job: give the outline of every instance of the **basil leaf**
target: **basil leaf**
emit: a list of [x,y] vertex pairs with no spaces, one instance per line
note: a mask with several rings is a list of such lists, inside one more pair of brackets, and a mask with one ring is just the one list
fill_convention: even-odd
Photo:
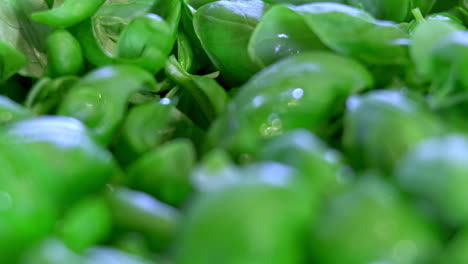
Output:
[[37,78],[42,76],[45,70],[47,63],[47,58],[45,52],[45,40],[51,28],[32,21],[29,17],[30,14],[39,11],[48,9],[47,3],[43,0],[19,0],[15,1],[9,0],[0,0],[0,40],[9,45],[15,48],[26,56],[27,60],[27,64],[19,73],[23,75]]

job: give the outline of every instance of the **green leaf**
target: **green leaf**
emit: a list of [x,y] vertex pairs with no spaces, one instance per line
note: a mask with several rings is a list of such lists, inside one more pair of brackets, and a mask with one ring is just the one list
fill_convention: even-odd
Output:
[[401,29],[391,22],[375,20],[371,15],[362,10],[341,4],[335,3],[316,3],[297,6],[291,6],[291,9],[297,12],[303,16],[309,26],[326,45],[338,53],[349,55],[369,64],[376,64],[380,65],[393,64],[404,64],[408,62],[407,47],[409,43],[407,34]]
[[[111,231],[111,216],[105,200],[101,196],[95,197],[91,196],[84,199],[79,202],[69,209],[59,225],[59,234],[62,239],[70,249],[80,253],[106,239],[109,235]],[[87,230],[87,232],[83,232],[83,230]]]
[[392,20],[398,22],[402,22],[406,20],[410,16],[411,12],[411,4],[412,0],[381,0],[377,1],[373,0],[348,0],[348,3],[353,6],[360,7],[372,14],[375,18],[381,19]]
[[149,89],[153,88],[156,84],[152,75],[142,69],[129,65],[116,65],[99,68],[89,73],[77,82],[65,96],[58,108],[58,115],[72,116],[80,120],[92,130],[100,143],[106,144],[110,142],[114,133],[124,116],[127,106],[129,97],[140,90],[150,87]]
[[218,84],[214,79],[206,76],[202,76],[192,75],[186,72],[172,55],[169,59],[165,69],[168,76],[170,78],[182,88],[182,92],[186,95],[179,100],[187,100],[187,103],[190,103],[190,107],[186,109],[185,114],[193,120],[198,125],[203,129],[206,129],[213,120],[224,110],[228,97],[226,92],[223,87]]
[[191,73],[195,66],[196,61],[195,60],[195,52],[193,48],[192,47],[191,41],[187,35],[180,31],[179,32],[177,39],[177,58],[181,65],[184,70]]
[[[343,146],[348,155],[350,163],[357,169],[374,168],[386,173],[392,172],[394,167],[405,153],[412,147],[426,138],[442,133],[443,129],[441,125],[435,117],[426,109],[401,92],[389,90],[376,90],[361,96],[356,96],[350,97],[347,103],[348,107],[344,124],[343,139]],[[391,131],[394,133],[387,133]]]
[[124,230],[143,232],[151,241],[152,248],[166,248],[176,232],[176,228],[180,217],[180,212],[173,207],[162,202],[143,192],[135,191],[121,187],[117,187],[108,193],[108,203],[112,213],[112,217],[114,225]]
[[46,77],[39,79],[32,87],[28,94],[25,102],[25,106],[31,110],[35,114],[40,115],[49,114],[53,114],[58,106],[61,102],[69,90],[79,78],[75,76],[66,76],[55,79],[53,79]]
[[156,0],[141,0],[131,1],[128,0],[124,1],[108,1],[95,13],[93,17],[76,26],[73,30],[83,49],[84,55],[88,61],[97,66],[112,64],[116,51],[117,41],[122,30],[135,18],[146,15],[150,11]]
[[48,63],[48,73],[53,77],[72,75],[78,75],[84,70],[84,60],[81,47],[79,43],[69,31],[62,29],[58,29],[51,32],[47,38],[46,43],[46,48],[49,62]]
[[219,1],[208,4],[198,9],[194,16],[193,20],[195,31],[204,48],[214,65],[220,70],[222,78],[228,83],[232,85],[238,84],[246,81],[261,68],[249,58],[247,47],[250,37],[260,20],[269,5],[257,0],[251,1]]
[[130,109],[123,122],[119,136],[114,147],[114,153],[121,163],[127,164],[136,159],[141,155],[149,151],[159,145],[163,141],[164,135],[173,129],[169,124],[175,107],[170,103],[167,104],[163,103],[166,99],[158,101],[153,100],[142,104],[137,105]]
[[23,256],[21,264],[60,264],[64,263],[71,264],[82,264],[83,260],[82,256],[77,254],[71,250],[66,246],[62,240],[55,238],[47,238],[40,243],[29,249],[25,255]]
[[173,45],[174,45],[174,39],[171,35],[173,34],[168,24],[160,17],[154,14],[149,14],[132,20],[123,30],[117,42],[117,56],[116,61],[128,64],[131,64],[142,67],[152,73],[157,73],[163,68]]
[[24,54],[27,59],[27,63],[25,67],[21,69],[20,74],[26,76],[37,77],[41,77],[44,73],[47,62],[47,58],[45,52],[45,40],[50,29],[49,27],[30,20],[29,15],[34,12],[48,9],[47,3],[42,0],[19,0],[15,1],[7,0],[0,0],[0,41],[4,42]]
[[131,165],[128,170],[128,176],[132,182],[132,186],[138,189],[153,195],[158,199],[174,206],[180,206],[186,199],[192,190],[192,185],[190,177],[192,169],[195,163],[196,156],[193,144],[188,139],[178,139],[165,144],[143,156]]
[[250,39],[248,48],[249,54],[253,60],[264,67],[273,63],[283,57],[313,50],[323,50],[327,48],[304,21],[303,17],[285,6],[277,5],[267,11],[253,33]]
[[8,79],[13,75],[19,71],[26,63],[26,59],[24,55],[8,44],[4,43],[5,42],[0,41],[0,83]]
[[423,199],[428,202],[430,206],[435,207],[442,219],[452,226],[463,226],[468,219],[468,206],[465,202],[468,196],[466,190],[468,184],[466,177],[468,170],[468,139],[465,134],[447,134],[440,136],[430,138],[422,142],[407,152],[400,162],[395,172],[395,177],[401,188],[411,194],[418,199]]
[[[212,192],[206,192],[194,198],[184,220],[185,225],[180,235],[176,264],[201,264],[223,262],[224,264],[251,263],[283,264],[288,263],[307,263],[304,259],[303,240],[306,236],[312,210],[306,200],[301,199],[296,189],[283,184],[283,179],[292,176],[293,172],[289,168],[276,164],[257,164],[258,169],[243,169],[236,175],[247,180],[244,184],[227,180],[225,185]],[[282,183],[265,183],[260,180],[277,179]]]
[[[314,252],[316,263],[326,263],[330,264],[341,263],[353,264],[374,263],[392,263],[396,264],[411,263],[430,263],[437,256],[442,245],[442,240],[437,226],[433,225],[427,215],[420,214],[398,189],[379,178],[367,176],[362,178],[351,188],[333,197],[328,202],[322,209],[315,225],[312,226],[310,235],[309,250]],[[355,236],[361,239],[359,245],[355,245]]]
[[34,115],[22,106],[13,101],[7,97],[0,95],[0,126],[1,126],[14,122],[25,119],[30,118]]
[[103,4],[105,0],[65,0],[64,3],[57,7],[45,11],[34,13],[30,16],[33,20],[44,24],[59,28],[66,28],[75,25],[84,20],[92,16],[99,8]]
[[416,26],[411,37],[412,44],[410,47],[410,51],[411,57],[416,66],[416,68],[419,74],[426,79],[430,77],[433,72],[432,55],[433,50],[436,43],[447,36],[451,33],[461,29],[461,27],[459,27],[453,23],[445,21],[429,20]]
[[463,31],[455,31],[445,36],[434,44],[431,52],[431,69],[430,76],[433,82],[431,87],[432,89],[433,95],[431,103],[435,108],[452,107],[468,100],[468,95],[466,91],[468,90],[468,78],[467,74],[468,66],[468,31]]
[[321,52],[315,51],[288,57],[262,70],[243,85],[230,102],[222,116],[215,122],[211,128],[208,140],[209,146],[224,148],[236,155],[253,154],[261,148],[262,142],[296,128],[305,128],[315,131],[320,130],[331,117],[340,111],[340,103],[351,94],[356,93],[372,85],[373,81],[370,72],[355,60],[328,52]]
[[[5,143],[7,148],[21,149],[27,151],[23,159],[39,164],[43,164],[47,171],[40,173],[29,173],[27,178],[47,193],[47,198],[52,200],[57,208],[68,208],[70,204],[80,199],[84,196],[101,188],[108,182],[116,165],[110,152],[98,145],[92,140],[91,135],[85,126],[76,119],[62,116],[43,116],[16,122],[0,131],[0,141]],[[34,166],[29,164],[29,169],[38,169],[39,165]],[[7,175],[16,175],[7,171]],[[0,178],[4,178],[5,174],[2,174]],[[56,162],[59,158],[61,162]]]
[[176,40],[178,24],[181,16],[181,5],[178,0],[164,1],[164,6],[156,0],[139,0],[135,1],[110,1],[100,8],[93,17],[74,28],[75,34],[83,47],[84,55],[88,61],[97,66],[101,66],[120,63],[137,65],[153,73],[158,72],[163,66]]

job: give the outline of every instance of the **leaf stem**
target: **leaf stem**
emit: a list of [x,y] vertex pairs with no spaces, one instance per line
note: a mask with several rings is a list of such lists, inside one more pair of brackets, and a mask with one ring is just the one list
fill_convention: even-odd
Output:
[[411,11],[415,19],[418,23],[421,23],[425,21],[425,19],[420,9],[418,8],[414,8],[416,9],[412,9],[412,11]]

